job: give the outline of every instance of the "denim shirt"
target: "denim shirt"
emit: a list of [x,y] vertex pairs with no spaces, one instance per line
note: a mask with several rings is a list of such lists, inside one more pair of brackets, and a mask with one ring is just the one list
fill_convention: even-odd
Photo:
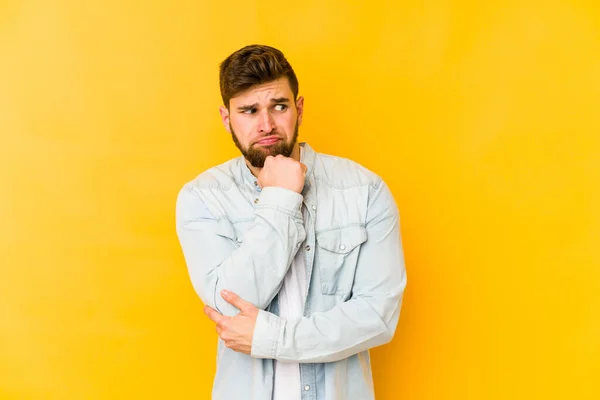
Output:
[[[230,317],[240,312],[221,298],[220,291],[226,289],[259,307],[250,356],[227,349],[219,338],[217,368],[211,398],[218,400],[271,400],[273,388],[273,360],[300,363],[302,400],[366,400],[375,398],[368,349],[387,343],[392,339],[398,322],[406,279],[397,206],[391,193],[381,178],[365,168],[347,159],[314,152],[308,144],[302,142],[302,163],[307,166],[305,184],[301,194],[277,186],[261,189],[241,156],[206,171],[184,186],[178,196],[176,210],[176,228],[193,287],[204,303]],[[298,251],[304,252],[308,286],[302,318],[288,321],[278,317],[277,295],[286,273]],[[303,206],[307,211],[305,220],[302,213]]]

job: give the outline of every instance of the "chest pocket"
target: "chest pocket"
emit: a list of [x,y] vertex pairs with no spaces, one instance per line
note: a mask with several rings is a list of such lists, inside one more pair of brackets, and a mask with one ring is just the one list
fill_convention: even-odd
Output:
[[367,240],[367,233],[365,228],[361,226],[351,226],[348,227],[317,233],[316,236],[318,247],[317,246],[318,267],[320,271],[322,293],[327,294],[348,295],[351,291],[360,248],[360,245]]

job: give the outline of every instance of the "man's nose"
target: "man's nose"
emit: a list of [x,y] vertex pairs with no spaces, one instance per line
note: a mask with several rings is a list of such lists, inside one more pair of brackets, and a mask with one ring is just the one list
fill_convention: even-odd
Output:
[[273,118],[269,112],[265,110],[259,117],[259,126],[258,128],[260,133],[270,133],[275,127],[274,121]]

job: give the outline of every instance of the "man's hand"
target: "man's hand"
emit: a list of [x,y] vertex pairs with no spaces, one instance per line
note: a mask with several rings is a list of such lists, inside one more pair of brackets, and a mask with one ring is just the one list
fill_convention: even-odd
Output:
[[258,176],[258,182],[262,188],[271,186],[280,187],[301,193],[304,185],[307,166],[291,158],[280,155],[276,156],[267,156],[264,163],[264,166]]
[[259,309],[252,304],[244,300],[234,293],[223,290],[221,294],[224,300],[231,304],[240,310],[239,314],[233,317],[224,316],[215,310],[208,306],[204,306],[204,312],[212,321],[216,323],[216,330],[220,337],[224,342],[226,347],[238,352],[246,354],[251,354],[253,336]]

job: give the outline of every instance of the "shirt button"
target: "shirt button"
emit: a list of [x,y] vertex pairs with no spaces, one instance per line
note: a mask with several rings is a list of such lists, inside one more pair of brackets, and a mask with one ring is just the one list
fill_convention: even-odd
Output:
[[342,244],[341,246],[340,244],[340,248],[339,246],[340,250],[345,250],[346,246]]
[[254,202],[256,205],[259,201],[259,200],[257,197],[255,200],[254,198]]
[[242,238],[241,237],[237,237],[237,239],[236,239],[238,243],[242,243]]
[[304,388],[305,392],[306,391],[310,390],[310,386],[308,385],[307,384]]
[[310,251],[310,249],[311,249],[309,245],[306,245],[305,248],[306,251]]
[[316,210],[316,206],[314,205],[311,206],[311,207],[314,212]]

